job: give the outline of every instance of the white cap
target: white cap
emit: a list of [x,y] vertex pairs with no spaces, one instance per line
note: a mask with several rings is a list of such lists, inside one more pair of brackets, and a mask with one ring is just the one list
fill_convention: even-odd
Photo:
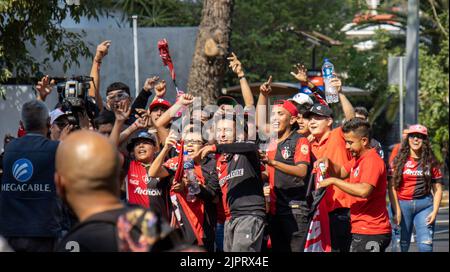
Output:
[[50,124],[52,125],[56,119],[63,115],[65,115],[65,113],[59,109],[56,109],[54,110],[49,113],[50,117]]
[[302,93],[297,93],[290,99],[288,99],[297,102],[295,103],[302,104],[307,103],[312,105],[314,104],[312,99],[306,94]]

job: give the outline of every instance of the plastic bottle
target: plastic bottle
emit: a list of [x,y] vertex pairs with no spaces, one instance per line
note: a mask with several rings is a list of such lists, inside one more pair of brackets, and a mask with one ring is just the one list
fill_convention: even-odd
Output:
[[189,156],[187,151],[186,150],[183,154],[183,165],[185,173],[186,176],[189,181],[188,186],[188,192],[186,198],[189,202],[193,202],[196,200],[196,196],[200,191],[200,187],[197,180],[196,179],[194,171],[194,162],[190,156]]
[[335,103],[339,102],[339,97],[337,91],[335,87],[331,86],[331,79],[334,78],[334,65],[330,62],[328,58],[325,58],[323,63],[322,70],[322,75],[325,87],[325,96],[327,103]]
[[400,244],[400,226],[394,224],[393,227],[393,232],[392,243],[392,247],[391,245],[392,252],[399,252],[401,251]]

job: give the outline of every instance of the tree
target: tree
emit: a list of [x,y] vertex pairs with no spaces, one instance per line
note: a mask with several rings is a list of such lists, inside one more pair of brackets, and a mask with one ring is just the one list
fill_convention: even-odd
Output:
[[[67,5],[62,1],[55,0],[39,1],[15,0],[0,0],[0,83],[4,83],[13,76],[20,82],[30,82],[30,78],[37,77],[39,72],[52,61],[62,60],[64,71],[73,64],[79,65],[78,56],[88,57],[92,56],[87,47],[82,40],[82,35],[70,32],[60,26],[64,19],[70,17],[78,23],[82,15],[91,18],[98,18],[97,14],[101,14],[100,6],[102,1],[84,1],[79,5]],[[29,54],[28,48],[29,44],[36,46],[39,37],[42,38],[42,45],[48,55],[42,63],[37,63],[35,59]]]
[[229,47],[231,27],[231,17],[233,5],[233,0],[204,0],[203,4],[202,17],[196,42],[195,51],[190,72],[188,83],[188,90],[191,94],[202,97],[202,103],[211,104],[215,104],[214,101],[222,87],[226,65],[226,58],[229,52]]
[[[448,28],[449,10],[448,1],[440,0],[420,1],[420,34],[419,57],[419,123],[428,127],[434,153],[439,161],[443,162],[448,153],[449,134],[448,129],[449,107],[449,56],[448,47],[449,39]],[[373,112],[375,118],[382,119],[384,113],[384,119],[389,125],[398,113],[398,88],[385,88],[384,92],[374,102]],[[386,60],[389,55],[405,55],[406,36],[398,37],[379,32],[375,39],[378,43],[377,47],[369,53],[376,55],[381,54]],[[392,6],[406,5],[405,1],[394,1],[386,6],[381,7],[380,12],[391,13],[396,16],[393,20],[399,23],[402,28],[406,30],[407,15],[406,10],[402,12],[392,12]],[[373,25],[377,22],[369,21],[362,25]]]

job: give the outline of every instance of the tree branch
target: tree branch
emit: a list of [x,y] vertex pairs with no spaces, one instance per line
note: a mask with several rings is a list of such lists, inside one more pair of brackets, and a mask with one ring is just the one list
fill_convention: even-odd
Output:
[[440,29],[447,38],[449,37],[449,35],[448,33],[441,23],[437,14],[435,7],[434,0],[429,0],[429,2],[431,6],[433,13],[435,19]]

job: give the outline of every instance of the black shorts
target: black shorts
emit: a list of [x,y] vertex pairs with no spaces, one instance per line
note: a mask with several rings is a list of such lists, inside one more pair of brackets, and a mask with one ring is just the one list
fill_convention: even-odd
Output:
[[391,240],[391,233],[385,233],[387,234],[372,235],[352,234],[352,240],[350,250],[352,252],[384,252],[389,245]]

